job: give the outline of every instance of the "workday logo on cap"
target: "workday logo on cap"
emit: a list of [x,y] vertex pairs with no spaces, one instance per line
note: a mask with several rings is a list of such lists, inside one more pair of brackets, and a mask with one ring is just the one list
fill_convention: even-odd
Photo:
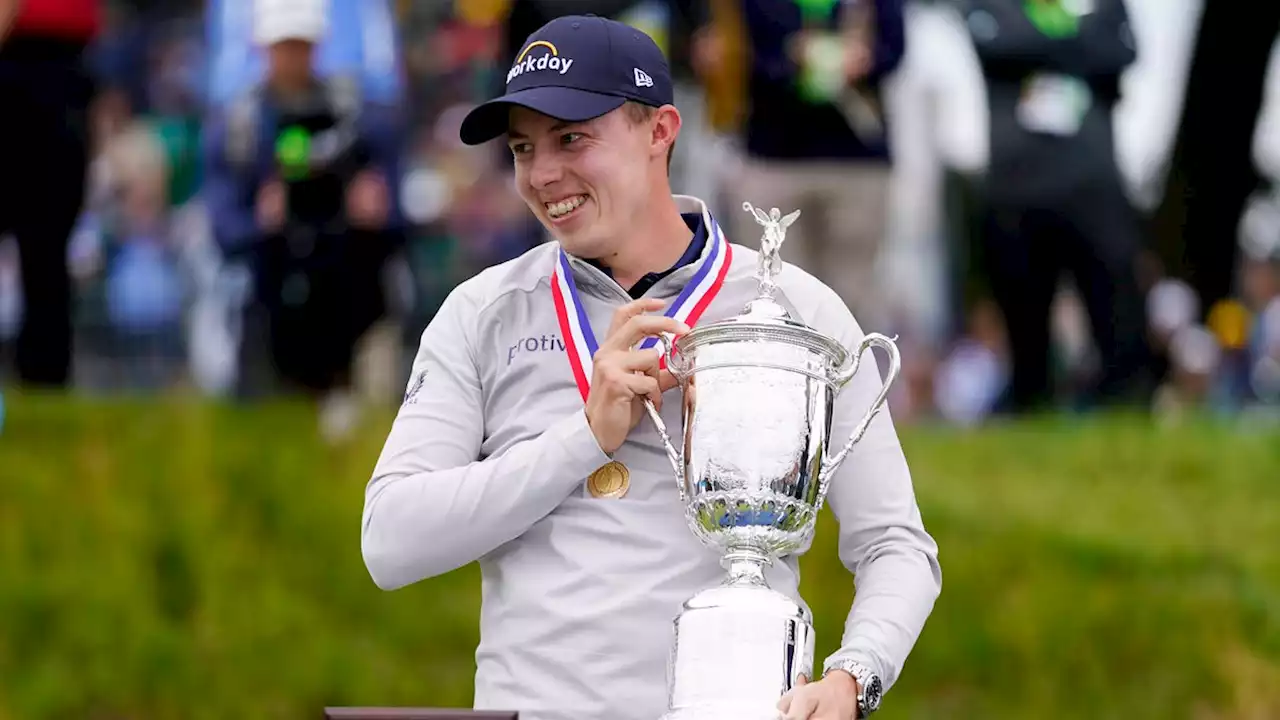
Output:
[[[512,80],[526,73],[549,70],[562,75],[568,72],[574,62],[573,58],[560,57],[556,46],[547,40],[538,40],[531,43],[518,55],[514,64],[507,74],[506,83],[510,84]],[[545,52],[538,55],[533,54],[534,49],[545,48]]]
[[616,21],[589,15],[559,16],[529,36],[507,74],[504,93],[472,109],[464,119],[458,134],[465,144],[476,145],[508,133],[511,107],[522,107],[570,123],[587,121],[604,115],[631,101],[653,107],[674,104],[674,94],[667,60],[651,37],[638,29]]

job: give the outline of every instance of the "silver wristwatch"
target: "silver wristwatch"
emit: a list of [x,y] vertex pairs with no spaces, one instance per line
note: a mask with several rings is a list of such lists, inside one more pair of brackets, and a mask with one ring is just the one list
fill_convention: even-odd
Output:
[[879,708],[882,695],[882,684],[880,679],[869,667],[853,660],[846,660],[834,659],[827,662],[824,668],[824,676],[834,670],[841,670],[848,673],[856,679],[859,689],[857,700],[859,718],[867,718]]

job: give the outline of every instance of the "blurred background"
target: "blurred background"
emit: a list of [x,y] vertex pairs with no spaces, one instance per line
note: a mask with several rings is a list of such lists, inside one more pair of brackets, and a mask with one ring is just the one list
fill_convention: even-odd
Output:
[[[735,242],[756,247],[759,230],[740,203],[802,209],[783,256],[826,281],[847,301],[865,329],[898,336],[904,367],[891,398],[927,524],[941,545],[945,587],[933,616],[882,713],[886,717],[1280,719],[1280,100],[1280,4],[1163,0],[0,0],[0,564],[0,718],[311,718],[326,705],[469,706],[480,587],[474,567],[388,595],[372,586],[358,554],[362,491],[403,393],[419,335],[456,284],[547,239],[514,192],[505,146],[463,147],[456,130],[468,108],[497,92],[526,35],[558,14],[604,14],[645,29],[669,55],[684,123],[672,170],[675,190],[707,199]],[[823,655],[835,648],[852,593],[827,516],[802,568]]]

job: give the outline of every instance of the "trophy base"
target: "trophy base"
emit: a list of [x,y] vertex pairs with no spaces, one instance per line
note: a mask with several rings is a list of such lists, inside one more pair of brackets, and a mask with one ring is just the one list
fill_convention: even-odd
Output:
[[764,582],[763,563],[769,560],[755,553],[745,556],[733,552],[726,560],[731,572],[724,585],[702,591],[687,601],[675,624],[675,640],[668,669],[669,709],[662,720],[755,720],[777,720],[777,701],[795,685],[800,675],[811,676],[814,645],[814,633],[809,612],[787,596],[769,588]]

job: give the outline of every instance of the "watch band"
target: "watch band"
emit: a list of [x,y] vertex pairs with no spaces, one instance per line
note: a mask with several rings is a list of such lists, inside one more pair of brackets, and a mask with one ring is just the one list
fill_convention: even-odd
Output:
[[824,676],[835,670],[842,670],[854,677],[858,685],[858,692],[857,701],[859,718],[866,718],[879,709],[882,693],[882,682],[871,668],[854,660],[833,659],[828,661],[824,668]]

